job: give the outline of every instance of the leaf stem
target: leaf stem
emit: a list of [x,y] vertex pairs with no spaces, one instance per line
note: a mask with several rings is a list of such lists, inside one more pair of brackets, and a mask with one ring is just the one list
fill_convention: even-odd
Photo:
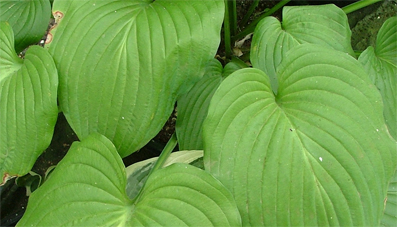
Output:
[[233,41],[238,40],[253,32],[254,32],[256,26],[259,22],[259,21],[268,16],[269,16],[285,5],[292,0],[281,0],[280,2],[273,7],[268,11],[263,14],[252,22],[241,32],[235,36],[233,37]]
[[164,148],[161,153],[153,167],[148,175],[148,177],[154,172],[159,169],[162,168],[165,162],[168,158],[171,153],[176,146],[177,144],[177,140],[175,132],[174,132]]
[[348,14],[355,11],[365,7],[373,4],[377,2],[381,1],[383,0],[360,0],[362,1],[358,1],[344,7],[341,9],[347,14]]
[[250,6],[247,12],[244,16],[240,23],[240,27],[245,26],[247,23],[249,19],[255,10],[259,3],[259,0],[254,0],[254,1]]
[[225,0],[225,7],[224,28],[224,36],[225,50],[225,54],[227,59],[230,59],[232,54],[232,43],[231,38],[234,34],[236,31],[236,26],[235,21],[237,20],[236,13],[236,4],[235,0],[229,1],[231,0]]

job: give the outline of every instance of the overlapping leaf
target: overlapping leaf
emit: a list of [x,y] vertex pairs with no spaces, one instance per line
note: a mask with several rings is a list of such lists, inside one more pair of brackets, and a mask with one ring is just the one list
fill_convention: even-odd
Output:
[[15,49],[18,53],[30,45],[39,42],[45,33],[49,23],[51,15],[51,8],[49,0],[14,0],[10,1],[6,0],[2,0],[0,3],[0,21],[5,21],[9,22],[14,31],[15,39]]
[[122,157],[130,154],[145,144],[156,135],[171,114],[177,96],[187,91],[203,75],[205,64],[214,56],[220,41],[220,30],[223,18],[224,6],[222,0],[208,1],[138,0],[125,1],[127,0],[109,1],[91,0],[89,1],[55,1],[53,9],[57,24],[49,36],[49,51],[54,57],[59,69],[60,79],[60,105],[70,124],[80,138],[84,138],[92,132],[99,132],[109,138],[116,146]]
[[198,81],[189,92],[178,98],[178,115],[176,123],[176,132],[178,139],[178,145],[181,150],[188,150],[201,149],[203,148],[202,139],[202,124],[207,114],[210,101],[214,93],[224,78],[233,72],[244,67],[234,62],[230,62],[223,68],[220,62],[213,58],[206,67],[206,72],[203,77],[203,78]]
[[0,175],[2,178],[1,184],[10,176],[24,175],[28,173],[37,158],[46,148],[50,143],[58,113],[57,102],[57,90],[58,82],[57,71],[53,60],[46,50],[35,45],[27,50],[24,60],[18,58],[14,49],[14,41],[12,27],[6,22],[0,22],[0,120]]
[[99,134],[92,134],[79,142],[75,142],[65,157],[58,165],[47,181],[31,195],[25,214],[17,226],[119,226],[237,226],[242,224],[237,209],[231,194],[226,190],[222,184],[206,172],[186,164],[175,164],[155,172],[150,176],[140,196],[133,201],[128,198],[125,191],[127,180],[123,163],[113,144],[105,137]]
[[310,43],[325,46],[354,55],[350,42],[351,33],[346,14],[339,8],[334,5],[322,5],[320,6],[305,6],[283,7],[283,20],[281,24],[275,17],[267,17],[260,21],[255,30],[251,47],[251,62],[254,67],[262,70],[269,76],[273,91],[277,94],[278,83],[276,73],[277,67],[285,56],[286,53],[293,47],[303,43]]
[[397,140],[397,66],[397,17],[392,17],[386,21],[379,31],[376,42],[376,47],[369,47],[360,55],[359,60],[362,64],[369,75],[371,80],[378,88],[382,95],[384,106],[384,115],[386,123],[387,124],[391,135]]
[[390,182],[387,194],[387,198],[385,210],[381,222],[381,226],[393,227],[397,225],[397,170]]
[[277,73],[279,85],[278,94],[274,95],[267,75],[259,69],[245,69],[237,71],[224,80],[213,96],[203,130],[204,144],[204,161],[206,169],[212,173],[232,191],[243,219],[243,225],[260,226],[268,225],[273,226],[378,226],[382,216],[388,181],[394,173],[396,166],[396,144],[389,135],[383,119],[381,97],[358,62],[347,54],[312,44],[302,44],[290,50],[280,65]]

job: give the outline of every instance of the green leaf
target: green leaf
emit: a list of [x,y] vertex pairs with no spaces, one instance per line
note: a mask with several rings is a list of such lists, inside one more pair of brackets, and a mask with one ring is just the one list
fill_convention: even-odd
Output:
[[[153,158],[138,162],[131,165],[126,168],[127,180],[127,189],[126,189],[128,197],[132,199],[137,196],[146,181],[149,174],[155,162],[157,161],[158,157]],[[185,163],[190,164],[198,159],[203,157],[203,150],[188,150],[184,151],[172,152],[166,161],[163,166],[164,167],[168,166],[174,163]]]
[[150,176],[140,196],[135,202],[129,199],[125,190],[127,180],[123,163],[114,146],[107,138],[99,134],[95,133],[78,142],[74,143],[63,160],[58,165],[45,183],[31,195],[28,203],[27,210],[17,226],[143,226],[242,226],[238,211],[231,194],[223,185],[208,173],[204,171],[186,164],[175,164],[157,171]]
[[7,22],[0,22],[0,130],[0,175],[2,179],[1,185],[8,177],[24,175],[28,173],[37,158],[50,144],[56,120],[58,115],[57,100],[57,90],[58,82],[57,71],[53,60],[46,50],[37,46],[30,47],[26,53],[24,60],[18,58],[14,50],[13,30]]
[[223,79],[230,74],[235,71],[243,67],[233,62],[228,63],[224,69],[218,60],[213,59],[207,64],[206,71],[202,79],[197,82],[189,92],[179,97],[177,106],[178,110],[178,115],[176,123],[176,132],[178,140],[179,149],[184,150],[203,149],[202,138],[202,124],[207,114],[210,101],[215,91],[218,87]]
[[45,34],[50,20],[51,14],[51,6],[49,0],[18,0],[6,1],[2,0],[0,3],[0,21],[8,21],[12,28],[15,36],[15,49],[17,53],[21,52],[25,48],[32,44],[38,43]]
[[382,114],[381,96],[369,80],[358,61],[344,53],[312,44],[303,44],[290,50],[278,68],[279,90],[277,96],[272,92],[269,77],[259,69],[243,69],[235,72],[225,79],[213,96],[203,130],[204,146],[204,161],[206,170],[210,172],[232,191],[243,219],[243,225],[260,226],[379,226],[388,182],[396,168],[396,144],[389,135]]
[[390,182],[387,194],[387,198],[385,210],[381,222],[381,226],[393,227],[397,225],[397,170]]
[[386,21],[379,31],[377,36],[376,47],[369,47],[360,55],[359,60],[362,64],[369,75],[371,80],[379,90],[382,96],[384,105],[384,114],[385,120],[391,135],[397,140],[397,66],[397,17],[392,17]]
[[254,67],[262,70],[269,76],[273,91],[277,94],[278,84],[276,73],[277,67],[290,49],[300,44],[307,43],[317,44],[354,55],[350,42],[351,32],[348,23],[347,17],[343,10],[332,4],[328,5],[312,6],[296,6],[283,8],[283,19],[282,24],[274,17],[267,17],[260,21],[255,30],[252,42],[250,55],[252,64]]
[[59,100],[61,108],[70,124],[80,138],[84,138],[92,132],[98,132],[104,135],[114,143],[118,151],[124,157],[139,149],[158,133],[172,112],[177,96],[189,90],[192,86],[204,73],[205,64],[214,56],[220,41],[220,30],[223,18],[224,4],[222,0],[210,1],[136,0],[99,1],[55,1],[53,8],[57,21],[57,25],[50,34],[49,52],[53,55],[60,73],[60,85]]

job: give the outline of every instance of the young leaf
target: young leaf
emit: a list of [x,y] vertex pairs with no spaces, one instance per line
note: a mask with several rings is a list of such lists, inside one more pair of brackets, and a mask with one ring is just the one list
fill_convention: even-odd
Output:
[[186,164],[175,164],[155,172],[150,176],[142,193],[135,202],[129,199],[125,191],[127,180],[123,163],[114,146],[107,138],[99,134],[95,133],[78,142],[74,143],[65,157],[58,165],[45,183],[30,196],[26,212],[17,226],[154,226],[236,226],[241,225],[237,208],[229,191],[225,189],[223,185],[208,173],[204,171]]
[[49,23],[51,15],[51,6],[49,0],[36,0],[32,1],[20,0],[7,1],[2,0],[0,3],[0,21],[7,21],[11,26],[13,30],[15,37],[15,49],[17,53],[21,52],[24,49],[30,45],[39,42],[45,33]]
[[24,60],[20,59],[15,52],[14,45],[13,31],[8,22],[0,22],[0,134],[0,175],[2,178],[1,184],[3,184],[8,177],[25,175],[29,172],[38,156],[41,154],[50,143],[58,114],[57,101],[57,90],[58,82],[57,71],[53,60],[46,50],[37,46],[30,47],[26,53]]
[[255,30],[252,42],[251,51],[251,62],[254,67],[262,70],[269,76],[273,91],[277,94],[278,83],[276,75],[276,71],[278,66],[289,50],[293,47],[303,43],[309,43],[322,45],[354,55],[350,42],[351,32],[348,23],[347,17],[343,10],[334,5],[323,5],[319,6],[305,6],[283,7],[283,19],[282,23],[273,17],[267,17],[260,21]]
[[202,79],[199,80],[188,93],[184,94],[178,98],[178,115],[176,123],[176,132],[178,139],[178,145],[181,150],[203,149],[202,140],[202,124],[207,114],[210,101],[215,91],[226,76],[243,67],[233,62],[228,63],[224,69],[218,60],[212,59],[206,67],[206,71]]
[[277,95],[273,94],[268,76],[260,69],[243,69],[235,72],[225,79],[213,96],[203,130],[204,144],[204,160],[206,169],[212,173],[228,188],[232,191],[243,219],[243,225],[260,226],[378,226],[382,215],[388,182],[396,168],[396,144],[389,135],[382,114],[382,103],[380,94],[371,83],[357,60],[347,54],[312,44],[302,44],[290,50],[280,65],[277,74],[279,81],[279,90]]
[[215,54],[220,41],[220,30],[223,18],[224,4],[222,0],[208,1],[139,0],[95,1],[72,1],[55,1],[53,8],[54,15],[57,19],[57,24],[49,36],[49,51],[53,55],[60,73],[60,105],[68,121],[79,137],[83,138],[94,132],[98,132],[109,138],[123,157],[128,155],[140,148],[158,133],[172,112],[177,96],[187,91],[202,76],[205,65]]
[[359,60],[362,64],[369,75],[372,82],[374,83],[381,93],[384,105],[384,114],[385,120],[391,135],[397,140],[397,66],[397,17],[392,17],[386,21],[379,31],[377,36],[376,47],[369,47],[360,55]]

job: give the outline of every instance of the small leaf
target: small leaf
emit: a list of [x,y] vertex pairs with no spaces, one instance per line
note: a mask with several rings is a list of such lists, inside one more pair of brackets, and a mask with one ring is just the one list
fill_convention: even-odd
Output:
[[45,49],[37,46],[30,47],[26,53],[24,60],[18,58],[14,50],[13,32],[10,26],[7,22],[0,22],[0,120],[0,175],[2,179],[1,185],[8,177],[25,175],[29,172],[38,156],[47,148],[50,143],[58,114],[57,101],[57,94],[58,80],[56,67],[52,58]]
[[385,120],[391,135],[397,140],[397,66],[397,17],[392,17],[387,20],[378,32],[375,48],[370,46],[360,55],[359,60],[362,64],[369,75],[371,80],[379,90],[382,96],[384,105],[384,114]]
[[177,97],[190,89],[194,83],[202,77],[205,65],[215,54],[220,41],[220,31],[223,19],[224,3],[220,0],[211,1],[135,0],[98,1],[94,0],[84,1],[69,1],[54,1],[53,13],[57,20],[57,25],[51,32],[48,40],[49,52],[53,55],[59,71],[60,83],[59,101],[61,108],[72,128],[81,139],[93,132],[98,132],[104,135],[114,143],[121,156],[125,157],[143,146],[160,131],[172,112]]
[[204,144],[204,161],[206,169],[221,181],[234,195],[245,226],[378,226],[382,216],[388,181],[394,173],[396,166],[396,143],[389,135],[383,119],[381,96],[373,85],[357,60],[347,54],[313,44],[302,44],[290,50],[278,68],[279,91],[276,96],[272,91],[269,78],[264,72],[258,69],[244,69],[236,71],[224,80],[213,96],[203,130]]
[[295,6],[283,8],[283,18],[282,25],[275,17],[267,17],[260,21],[255,30],[251,47],[251,60],[253,67],[260,69],[269,76],[273,91],[277,94],[278,84],[276,76],[276,71],[278,66],[289,50],[295,46],[305,43],[309,43],[322,45],[354,55],[350,42],[351,34],[346,14],[339,8],[334,5],[311,6]]
[[32,44],[38,43],[44,35],[48,26],[50,20],[51,14],[51,6],[49,0],[18,0],[6,1],[2,0],[0,3],[0,21],[7,21],[11,26],[15,35],[15,49],[17,53],[21,52],[25,48]]
[[185,164],[174,164],[165,168],[158,170],[151,174],[140,196],[133,201],[129,199],[125,191],[127,180],[123,163],[114,145],[105,136],[95,133],[78,142],[73,143],[67,154],[52,173],[44,184],[31,195],[24,215],[17,226],[150,226],[241,226],[241,222],[236,205],[229,191],[217,180],[208,173],[195,167]]
[[215,91],[226,76],[243,67],[233,62],[228,63],[224,69],[217,59],[212,59],[206,67],[206,71],[202,79],[199,80],[188,93],[181,95],[178,99],[178,115],[176,123],[176,132],[178,139],[178,145],[181,150],[188,150],[201,149],[203,148],[202,139],[202,124],[207,114],[210,101]]

